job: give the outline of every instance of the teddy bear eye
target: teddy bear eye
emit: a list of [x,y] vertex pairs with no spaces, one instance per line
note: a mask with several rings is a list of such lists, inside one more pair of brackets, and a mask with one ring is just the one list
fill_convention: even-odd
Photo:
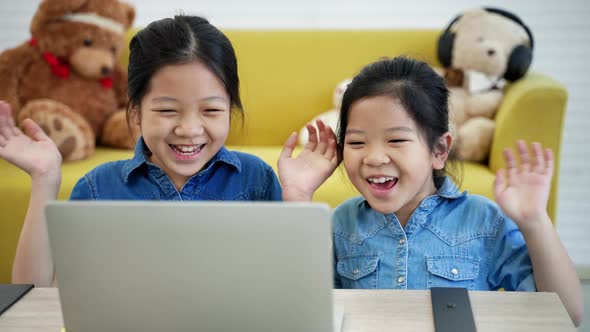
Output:
[[479,42],[483,42],[483,37],[478,37],[477,40]]
[[112,49],[110,49],[113,54],[115,54],[117,49],[116,48],[114,45],[113,47],[110,48]]
[[90,39],[85,39],[83,42],[84,45],[87,46],[91,46],[92,44],[92,40]]

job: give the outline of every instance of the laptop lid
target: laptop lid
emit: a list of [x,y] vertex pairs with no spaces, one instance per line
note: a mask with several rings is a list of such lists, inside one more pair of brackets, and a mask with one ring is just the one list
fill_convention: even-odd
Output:
[[238,202],[69,201],[48,203],[46,213],[50,242],[65,324],[68,332],[91,331],[332,331],[332,272],[330,240],[330,213],[327,205],[314,203]]

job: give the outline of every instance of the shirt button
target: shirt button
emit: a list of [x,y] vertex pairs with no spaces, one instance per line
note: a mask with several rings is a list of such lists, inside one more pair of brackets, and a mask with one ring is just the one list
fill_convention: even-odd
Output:
[[458,270],[456,268],[452,268],[454,269],[451,269],[451,274],[456,275],[458,274]]
[[405,243],[405,239],[403,238],[402,237],[399,241],[399,244],[402,245]]
[[357,268],[356,267],[353,271],[353,274],[356,275],[359,273],[359,269]]
[[398,277],[397,281],[399,282],[397,283],[403,283],[405,279],[403,276],[399,276],[401,277]]

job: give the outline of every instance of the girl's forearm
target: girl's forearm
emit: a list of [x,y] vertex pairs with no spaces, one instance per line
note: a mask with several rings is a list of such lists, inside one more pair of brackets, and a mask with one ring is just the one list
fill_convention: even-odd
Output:
[[42,287],[46,287],[51,286],[53,280],[54,272],[53,264],[51,256],[45,214],[45,206],[48,201],[57,199],[58,194],[61,181],[61,173],[56,175],[44,177],[33,177],[29,205],[18,242],[17,249],[13,265],[12,278],[12,283],[30,283]]
[[559,296],[570,317],[576,326],[579,326],[583,318],[583,302],[581,285],[574,265],[567,253],[557,233],[550,220],[546,219],[541,222],[537,223],[538,227],[523,233],[530,255],[533,267],[535,283],[539,291],[556,292]]

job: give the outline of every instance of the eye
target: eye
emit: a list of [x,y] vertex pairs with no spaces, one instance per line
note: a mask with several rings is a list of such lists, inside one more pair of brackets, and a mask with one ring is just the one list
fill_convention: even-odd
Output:
[[115,54],[117,50],[118,49],[114,46],[112,47],[110,48],[112,49],[110,49],[113,54]]
[[223,112],[223,110],[222,109],[212,108],[208,108],[210,109],[205,109],[204,112],[206,113],[210,113],[210,114]]
[[171,109],[162,109],[160,110],[154,110],[154,112],[157,112],[163,114],[171,114],[176,112],[175,110]]
[[360,141],[350,141],[345,144],[347,144],[353,146],[360,146],[364,144],[364,142]]
[[391,143],[396,144],[405,142],[408,140],[402,139],[391,139],[393,140],[389,140],[388,143]]
[[483,42],[484,38],[483,40],[483,37],[478,37],[477,40],[477,42],[481,42],[479,43]]
[[91,46],[93,43],[94,42],[90,39],[85,39],[83,42],[84,46]]

